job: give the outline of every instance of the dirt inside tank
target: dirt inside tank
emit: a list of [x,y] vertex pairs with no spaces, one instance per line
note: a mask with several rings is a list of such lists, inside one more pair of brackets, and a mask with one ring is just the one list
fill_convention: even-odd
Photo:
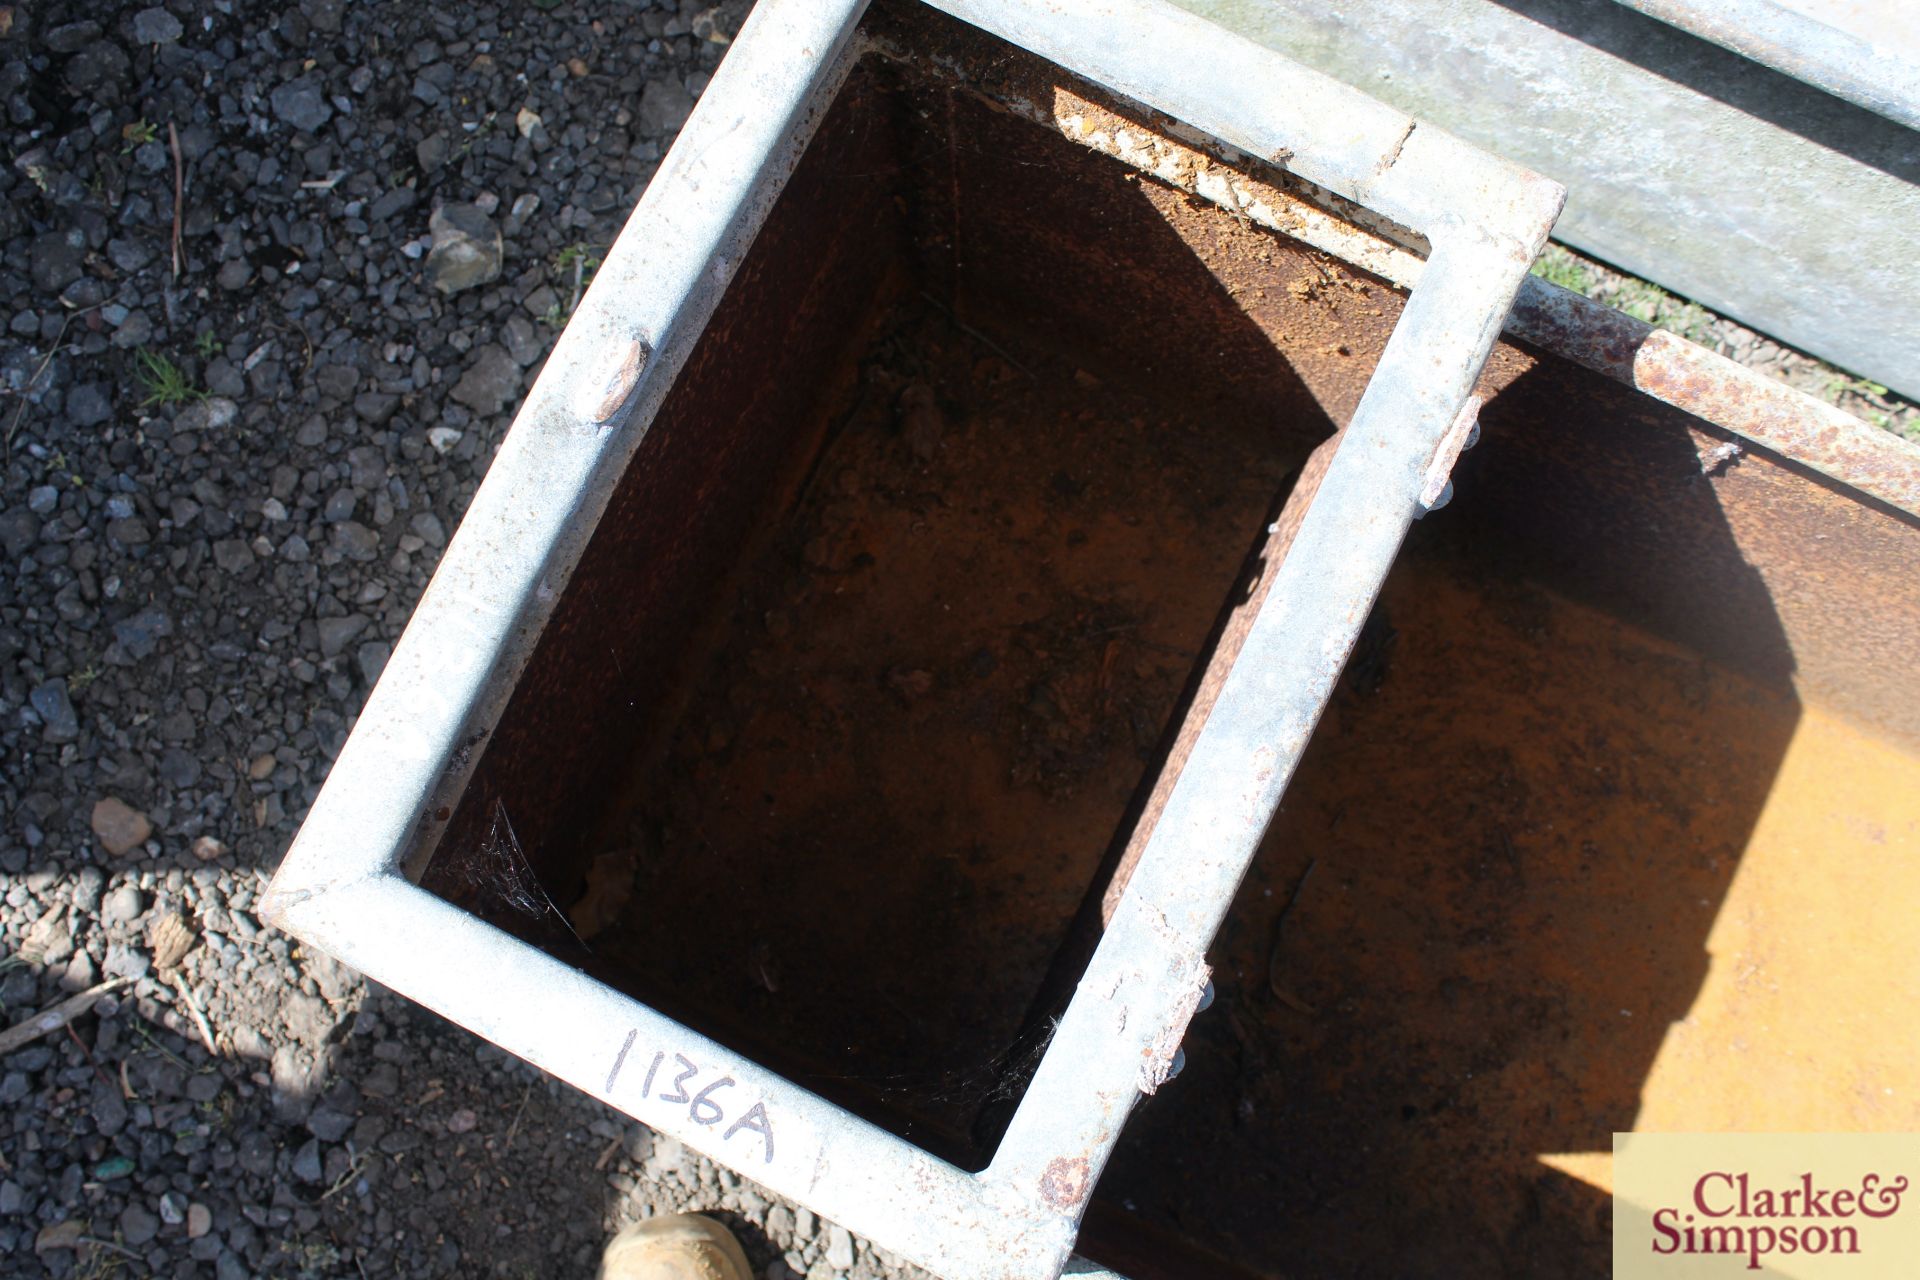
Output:
[[[594,887],[568,907],[599,975],[955,1161],[983,1165],[1079,966],[1070,928],[1096,902],[1251,547],[1286,495],[1302,457],[1258,430],[1189,419],[1035,348],[1003,348],[916,295],[889,311],[793,500],[767,524],[695,648],[683,694],[593,828]],[[1132,1275],[1606,1275],[1611,1257],[1604,1154],[1650,1103],[1661,1048],[1715,988],[1708,938],[1738,869],[1800,892],[1813,882],[1801,840],[1818,839],[1829,874],[1863,863],[1887,872],[1885,843],[1920,839],[1920,789],[1892,784],[1855,798],[1838,830],[1827,784],[1775,785],[1809,714],[1787,685],[1764,684],[1531,582],[1461,511],[1417,525],[1212,954],[1220,1000],[1192,1025],[1185,1074],[1136,1112],[1090,1209],[1082,1247]],[[1823,756],[1911,781],[1913,759],[1836,720],[1817,716]],[[1660,1077],[1663,1114],[1687,1116],[1724,1088],[1725,1059],[1711,1052]],[[1904,999],[1878,968],[1819,998],[1834,1011]],[[1743,1025],[1752,1070],[1777,1073],[1800,1052]],[[1883,956],[1920,950],[1891,919],[1864,934]],[[1823,1124],[1865,1124],[1826,1080]],[[1793,840],[1755,835],[1767,811],[1799,816]],[[1764,919],[1751,945],[1773,955],[1793,941]],[[1847,1062],[1880,1061],[1884,1049],[1854,1032]],[[1910,869],[1884,887],[1895,900],[1920,888]],[[1801,1038],[1848,1040],[1845,1026],[1819,1026]],[[1915,1069],[1886,1064],[1903,1089]]]
[[790,509],[769,514],[766,533],[726,595],[667,731],[643,745],[625,786],[594,829],[590,894],[569,913],[594,950],[594,967],[834,1097],[883,1106],[895,1127],[955,1159],[984,1164],[998,1120],[1044,1038],[1027,1013],[1144,777],[1250,548],[1274,513],[1298,459],[1257,426],[1197,420],[1037,350],[1000,348],[915,294],[891,310]]
[[1135,1277],[1192,1275],[1194,1243],[1215,1255],[1219,1272],[1315,1276],[1609,1275],[1611,1134],[1632,1129],[1905,1129],[1920,1119],[1910,1003],[1920,991],[1920,933],[1900,906],[1920,890],[1920,768],[1911,752],[1503,570],[1498,550],[1464,543],[1442,515],[1417,528],[1382,597],[1364,679],[1350,666],[1211,955],[1221,999],[1189,1032],[1187,1072],[1137,1112],[1100,1187],[1085,1240]]
[[[1196,1238],[1261,1275],[1606,1275],[1611,1246],[1604,1200],[1539,1163],[1542,1151],[1609,1150],[1612,1130],[1631,1128],[1642,1081],[1667,1023],[1681,1016],[1706,960],[1700,943],[1739,860],[1754,806],[1795,723],[1797,704],[1614,620],[1474,563],[1418,530],[1380,600],[1371,651],[1358,656],[1320,727],[1211,956],[1222,1000],[1194,1024],[1178,1089],[1139,1110],[1101,1187],[1102,1199],[1164,1232]],[[1164,1253],[1134,1239],[1118,1256],[1144,1275]]]

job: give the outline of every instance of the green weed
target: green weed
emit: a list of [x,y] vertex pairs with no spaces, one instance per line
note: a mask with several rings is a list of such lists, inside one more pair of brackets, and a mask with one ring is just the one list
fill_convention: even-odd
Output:
[[128,154],[145,144],[157,141],[157,125],[144,119],[122,126],[121,135],[123,141],[122,154]]
[[570,275],[577,271],[581,274],[583,284],[591,279],[593,274],[602,262],[596,247],[582,243],[574,243],[561,250],[554,260],[554,269],[563,275]]
[[192,386],[183,370],[167,356],[142,348],[136,352],[136,377],[146,394],[140,404],[141,408],[168,406],[206,398],[206,393]]
[[1531,268],[1531,272],[1551,284],[1585,296],[1590,294],[1594,284],[1593,276],[1582,263],[1569,252],[1557,245],[1549,244]]

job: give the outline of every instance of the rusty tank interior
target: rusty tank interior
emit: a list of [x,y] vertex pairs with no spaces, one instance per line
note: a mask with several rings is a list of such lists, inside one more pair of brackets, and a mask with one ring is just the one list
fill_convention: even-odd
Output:
[[[1166,125],[972,35],[979,81],[877,50],[859,63],[806,153],[608,508],[459,804],[427,833],[424,884],[948,1160],[984,1165],[1098,929],[1098,905],[1255,547],[1315,449],[1349,419],[1405,299],[1381,279],[1069,140],[1048,117],[1099,110],[1148,135]],[[1920,895],[1920,694],[1904,671],[1920,644],[1920,522],[1553,355],[1503,341],[1483,374],[1482,440],[1455,471],[1455,500],[1415,527],[1211,955],[1219,998],[1190,1028],[1185,1073],[1138,1109],[1096,1193],[1080,1247],[1133,1276],[1607,1274],[1611,1132],[1637,1127],[1920,1128],[1920,937],[1909,905]]]

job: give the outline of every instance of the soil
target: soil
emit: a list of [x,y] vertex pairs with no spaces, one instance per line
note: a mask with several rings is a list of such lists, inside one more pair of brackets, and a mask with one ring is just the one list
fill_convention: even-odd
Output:
[[[1252,544],[1276,509],[1295,463],[1266,431],[1223,429],[1038,351],[1005,352],[917,296],[895,308],[865,359],[857,390],[794,502],[728,594],[732,605],[671,732],[637,756],[629,785],[604,816],[596,844],[638,871],[631,907],[592,944],[601,970],[641,997],[688,1009],[731,1043],[764,1046],[781,1069],[836,1096],[883,1100],[895,1124],[958,1158],[982,1160],[996,1134],[977,1128],[985,1101],[1014,1087],[1034,1047],[1024,1016],[1125,817]],[[665,927],[659,903],[699,930]]]

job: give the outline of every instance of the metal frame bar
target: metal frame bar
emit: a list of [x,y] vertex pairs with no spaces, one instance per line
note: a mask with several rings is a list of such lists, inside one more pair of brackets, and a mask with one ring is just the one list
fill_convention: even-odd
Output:
[[1563,190],[1260,47],[1153,0],[1061,6],[1024,0],[934,0],[935,7],[1413,229],[1433,246],[1430,258],[1134,875],[992,1163],[976,1176],[943,1162],[417,888],[398,864],[422,812],[463,779],[454,748],[495,718],[623,469],[852,61],[863,0],[762,0],[619,239],[529,397],[265,900],[268,919],[542,1068],[909,1259],[949,1277],[1049,1280],[1068,1264],[1080,1217],[1134,1102],[1165,1081],[1209,974],[1203,958],[1434,473],[1452,464],[1444,443],[1562,203]]
[[1911,128],[1920,129],[1920,66],[1902,52],[1867,40],[1768,0],[1615,0],[1629,8]]
[[[1906,440],[1765,374],[1532,274],[1523,282],[1504,327],[1506,334],[1593,370],[1907,514],[1920,517],[1920,443]],[[1425,246],[1391,227],[1361,225],[1323,207],[1321,193],[1251,180],[1222,166],[1194,164],[1194,148],[1173,138],[1077,128],[1054,114],[1030,110],[1031,117],[1082,146],[1108,154],[1251,221],[1299,240],[1411,291],[1426,271]]]

